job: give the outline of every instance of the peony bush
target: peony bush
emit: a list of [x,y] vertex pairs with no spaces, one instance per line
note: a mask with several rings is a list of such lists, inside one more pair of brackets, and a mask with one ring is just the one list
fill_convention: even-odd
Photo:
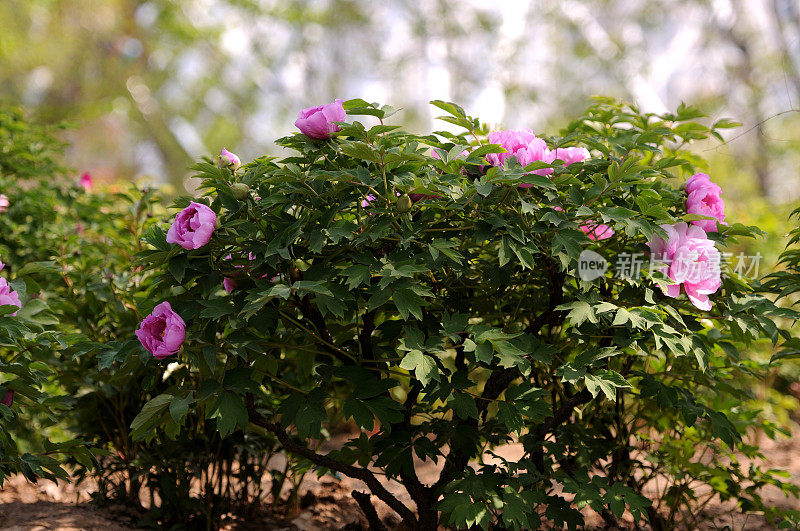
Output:
[[[705,163],[686,148],[735,124],[725,120],[703,126],[701,113],[685,105],[670,114],[641,113],[634,107],[601,97],[558,136],[536,135],[529,130],[491,130],[453,103],[432,101],[462,133],[413,134],[387,122],[396,109],[354,100],[304,109],[295,124],[300,132],[278,140],[284,158],[262,157],[245,164],[225,149],[216,165],[207,160],[195,166],[202,197],[178,199],[176,216],[149,230],[140,260],[154,273],[161,299],[146,301],[139,336],[148,352],[189,367],[197,383],[176,382],[146,404],[133,423],[133,437],[153,437],[162,425],[173,431],[187,409],[214,423],[220,434],[261,433],[273,435],[285,450],[317,469],[363,481],[369,492],[352,493],[373,528],[383,527],[374,506],[382,504],[410,529],[582,527],[592,517],[617,527],[624,517],[660,530],[694,523],[706,501],[715,498],[787,523],[795,516],[763,504],[759,489],[774,484],[791,496],[799,491],[776,472],[740,464],[739,457],[756,458],[759,450],[742,439],[753,428],[778,433],[748,397],[748,387],[765,367],[747,357],[750,349],[768,349],[790,335],[779,326],[799,314],[776,306],[755,280],[738,274],[725,264],[728,245],[760,233],[725,217],[720,188],[704,173]],[[340,418],[360,428],[342,447],[323,452],[320,445]],[[436,462],[437,478],[419,477],[421,462]],[[403,485],[411,505],[386,488],[385,480]]]

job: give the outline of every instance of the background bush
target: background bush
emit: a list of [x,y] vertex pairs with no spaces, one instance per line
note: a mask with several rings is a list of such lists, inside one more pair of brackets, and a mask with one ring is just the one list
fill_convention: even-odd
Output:
[[[217,525],[226,513],[253,514],[269,496],[261,484],[276,446],[274,437],[239,433],[225,440],[198,415],[190,415],[179,435],[177,428],[148,442],[131,439],[130,424],[143,405],[175,381],[196,382],[186,367],[165,367],[142,350],[133,332],[141,318],[137,310],[151,295],[152,274],[135,262],[134,255],[146,245],[140,239],[143,231],[165,212],[161,196],[148,189],[124,186],[82,188],[80,180],[58,165],[63,146],[53,138],[53,130],[28,125],[20,111],[4,108],[0,114],[0,145],[4,153],[0,190],[10,199],[9,211],[0,214],[0,258],[12,276],[21,276],[11,284],[29,296],[16,318],[0,317],[5,336],[0,393],[15,390],[14,406],[0,406],[7,429],[2,430],[3,462],[0,473],[24,472],[27,477],[69,478],[59,464],[68,460],[76,481],[90,480],[96,487],[93,496],[100,503],[122,503],[143,513],[142,525]],[[286,469],[274,474],[275,499],[280,500],[282,488],[292,482],[295,463],[289,459]]]

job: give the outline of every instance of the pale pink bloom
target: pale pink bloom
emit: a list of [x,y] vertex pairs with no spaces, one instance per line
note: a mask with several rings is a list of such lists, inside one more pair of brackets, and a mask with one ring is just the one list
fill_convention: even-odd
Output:
[[145,349],[158,359],[162,359],[177,353],[185,339],[185,324],[182,318],[172,310],[170,304],[165,301],[155,307],[153,312],[144,319],[135,333]]
[[[545,142],[534,135],[530,129],[520,129],[518,130],[503,130],[489,133],[487,138],[489,143],[499,145],[505,149],[507,153],[492,153],[487,155],[487,159],[493,166],[502,166],[513,155],[521,166],[525,166],[533,162],[541,162],[550,163],[554,160]],[[530,172],[540,175],[548,175],[554,171],[550,168],[544,168]],[[533,185],[523,183],[518,186],[521,188],[527,188]]]
[[590,153],[586,148],[578,147],[568,147],[564,148],[557,148],[552,152],[554,160],[558,159],[564,161],[564,165],[568,166],[574,163],[583,161],[590,158]]
[[494,166],[502,166],[509,157],[515,156],[520,164],[525,165],[522,161],[530,159],[529,146],[533,147],[532,153],[542,153],[547,149],[544,141],[536,137],[530,129],[518,129],[516,130],[502,130],[489,133],[487,139],[489,143],[499,145],[505,149],[506,153],[491,153],[486,156],[488,162]]
[[190,205],[177,214],[175,219],[168,231],[166,238],[166,243],[176,243],[186,249],[196,249],[202,247],[208,243],[215,228],[216,219],[216,215],[212,209],[206,205],[191,201]]
[[87,193],[90,191],[93,185],[93,181],[91,176],[88,172],[82,174],[80,182],[81,185]]
[[687,181],[686,191],[688,195],[686,206],[688,213],[716,218],[716,220],[693,220],[691,223],[700,227],[707,232],[716,232],[718,229],[718,222],[728,225],[724,223],[725,215],[724,211],[725,205],[720,196],[721,188],[710,180],[709,176],[701,173],[695,175]]
[[343,122],[346,118],[346,113],[341,99],[336,99],[334,102],[326,105],[310,107],[300,111],[298,119],[295,121],[295,125],[302,133],[311,138],[320,139],[326,139],[330,137],[332,133],[339,131],[340,127],[333,122]]
[[8,211],[10,204],[9,198],[4,194],[0,194],[0,213],[3,213]]
[[711,220],[693,220],[691,223],[702,228],[707,232],[716,232],[718,229],[718,221],[724,224],[725,215],[724,211],[725,205],[723,200],[710,188],[700,188],[689,194],[687,201],[687,213],[713,217],[719,221]]
[[697,308],[706,311],[711,310],[711,302],[708,295],[715,293],[721,285],[720,255],[713,240],[708,239],[705,231],[700,226],[677,223],[673,225],[662,225],[668,236],[667,240],[655,235],[650,243],[651,258],[666,264],[659,270],[676,283],[664,288],[664,293],[671,297],[679,297],[682,284],[690,301]]
[[686,193],[689,194],[701,188],[711,188],[717,195],[721,195],[721,188],[716,184],[712,182],[707,174],[703,173],[698,173],[689,178],[686,184]]
[[[487,154],[487,159],[493,166],[502,166],[509,157],[515,156],[520,165],[525,166],[534,162],[541,162],[552,164],[557,158],[564,161],[565,166],[588,159],[590,155],[587,149],[578,147],[558,148],[551,151],[543,140],[535,136],[530,129],[522,129],[518,130],[505,130],[489,133],[487,138],[489,143],[499,145],[506,149],[506,153],[492,154]],[[542,168],[530,172],[539,175],[549,175],[553,173],[553,168]],[[531,184],[521,184],[520,188],[529,188]]]

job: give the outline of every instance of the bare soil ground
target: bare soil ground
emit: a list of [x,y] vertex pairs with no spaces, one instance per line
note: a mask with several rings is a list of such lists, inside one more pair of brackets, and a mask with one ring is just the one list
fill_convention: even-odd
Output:
[[[140,516],[121,506],[96,508],[90,502],[91,487],[43,481],[36,485],[30,484],[19,476],[7,481],[0,493],[0,530],[83,530],[124,531],[134,529]],[[365,485],[358,481],[328,476],[321,478],[308,474],[302,483],[300,511],[287,515],[265,516],[256,520],[232,522],[224,527],[228,530],[258,529],[275,530],[313,530],[366,529],[366,521],[350,494],[355,489],[366,491]],[[705,508],[700,524],[693,529],[709,529],[762,530],[773,529],[761,516],[744,517],[728,505],[713,503]],[[773,441],[763,438],[760,442],[769,467],[790,472],[793,483],[800,484],[800,428],[792,438]],[[762,494],[769,505],[800,509],[800,502],[792,498],[787,499],[778,489],[765,489]],[[432,483],[438,475],[439,467],[431,462],[418,464],[418,473],[423,482]],[[393,513],[373,497],[378,513],[390,529],[395,528],[399,523]],[[413,503],[400,485],[382,480],[388,490],[412,508]],[[494,451],[508,458],[517,457],[521,450],[518,445],[509,445]],[[587,513],[587,528],[596,529],[604,528],[602,520]],[[331,442],[329,446],[340,446],[345,438]]]

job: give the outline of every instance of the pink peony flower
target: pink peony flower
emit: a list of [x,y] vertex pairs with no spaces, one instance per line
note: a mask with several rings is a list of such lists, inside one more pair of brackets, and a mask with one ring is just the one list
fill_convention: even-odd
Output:
[[686,193],[689,194],[701,188],[711,188],[717,195],[721,194],[721,188],[716,184],[712,182],[707,174],[703,173],[698,173],[689,178],[686,184]]
[[[21,303],[18,292],[12,289],[6,278],[0,276],[0,306],[7,305],[12,305],[21,308]],[[0,271],[6,266],[0,261]],[[13,316],[17,314],[17,312],[10,314]]]
[[15,393],[14,390],[8,390],[2,400],[0,400],[0,404],[3,404],[7,406],[7,407],[11,407],[13,405],[13,401]]
[[593,224],[590,220],[590,222],[581,226],[580,230],[586,234],[591,240],[598,241],[607,239],[614,236],[615,232],[609,225],[603,224]]
[[208,243],[214,230],[216,221],[216,215],[211,208],[203,204],[191,202],[190,205],[178,213],[173,223],[168,231],[166,239],[167,243],[176,243],[186,249],[196,249],[201,247]]
[[586,148],[578,147],[568,147],[566,148],[558,148],[553,151],[553,160],[558,159],[564,161],[564,165],[567,166],[577,162],[581,162],[586,159],[590,158],[590,153]]
[[236,171],[241,165],[241,162],[238,156],[233,153],[229,152],[227,149],[223,148],[219,156],[218,161],[218,166],[221,168],[228,168],[232,171]]
[[143,320],[135,333],[145,349],[158,359],[163,359],[178,352],[185,339],[185,324],[182,318],[172,310],[170,304],[165,301],[155,307],[152,313]]
[[320,139],[325,139],[330,138],[331,134],[340,130],[339,126],[332,122],[343,122],[346,118],[346,113],[343,107],[341,99],[337,99],[332,103],[325,105],[306,108],[301,111],[295,125],[302,133],[311,138]]
[[[229,277],[225,277],[223,280],[223,287],[227,293],[231,293],[237,287],[237,283],[235,279],[240,275],[240,273],[236,273]],[[248,259],[251,261],[255,259],[255,255],[252,253],[248,253]],[[229,254],[223,258],[227,260],[232,259],[232,255]],[[240,264],[233,267],[237,268],[244,268],[245,265]]]
[[375,200],[376,198],[377,197],[372,194],[368,194],[365,198],[361,203],[361,207],[365,208],[369,207],[371,202]]
[[694,225],[698,226],[707,232],[716,232],[718,229],[718,222],[724,224],[725,215],[724,210],[725,206],[724,201],[720,198],[721,188],[710,180],[708,175],[700,173],[695,175],[687,181],[686,191],[688,195],[686,206],[688,213],[716,218],[717,221],[713,220],[695,220],[691,222]]
[[[506,153],[492,154],[487,154],[487,159],[493,166],[502,166],[509,157],[514,156],[522,166],[538,161],[550,164],[557,158],[563,160],[566,166],[589,158],[590,154],[586,148],[572,147],[549,150],[544,140],[536,137],[529,128],[519,130],[497,131],[488,134],[488,143],[497,144],[506,149]],[[553,173],[553,168],[543,168],[530,172],[540,175],[549,175]],[[521,188],[532,187],[528,184],[520,184]]]
[[679,297],[682,284],[690,301],[697,308],[706,311],[711,310],[711,302],[708,295],[715,293],[721,285],[720,255],[713,240],[708,239],[705,231],[700,226],[677,223],[673,225],[662,225],[668,236],[667,240],[655,235],[649,245],[652,258],[666,264],[659,270],[676,283],[664,288],[664,293],[672,298]]
[[83,187],[86,192],[90,191],[93,185],[93,181],[91,175],[87,172],[82,174],[80,181],[81,186]]
[[0,194],[0,213],[7,212],[9,208],[10,204],[10,202],[8,198],[5,194]]
[[[596,223],[591,220],[578,228],[587,235],[593,241],[605,240],[613,236],[615,232],[609,225]],[[557,211],[563,211],[563,208],[559,206],[554,206],[553,209]]]
[[[510,156],[515,156],[519,164],[524,166],[537,161],[552,163],[553,157],[544,140],[536,137],[529,128],[518,130],[503,130],[489,133],[488,138],[489,143],[496,144],[506,149],[506,153],[493,153],[487,155],[487,159],[493,166],[502,166]],[[540,175],[548,175],[554,171],[550,168],[544,168],[530,172]],[[521,188],[527,188],[533,185],[523,183],[518,186]]]

